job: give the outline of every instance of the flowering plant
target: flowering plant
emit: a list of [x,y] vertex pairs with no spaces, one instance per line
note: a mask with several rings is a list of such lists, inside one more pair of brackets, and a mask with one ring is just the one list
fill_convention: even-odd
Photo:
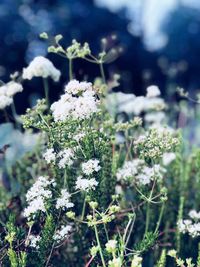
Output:
[[[106,51],[105,46],[98,56],[93,56],[88,44],[82,45],[75,41],[67,49],[60,46],[61,34],[54,37],[55,45],[51,45],[48,50],[69,59],[69,81],[64,87],[64,92],[56,102],[51,103],[48,94],[48,77],[58,82],[61,73],[49,60],[41,56],[34,59],[27,68],[23,69],[22,76],[16,74],[11,76],[12,81],[0,87],[0,107],[6,114],[6,108],[13,104],[13,98],[16,93],[22,91],[21,78],[30,80],[34,77],[41,77],[44,81],[45,99],[39,100],[36,106],[27,110],[26,114],[20,117],[16,113],[13,105],[12,109],[16,124],[20,129],[23,122],[23,135],[29,130],[31,136],[35,133],[39,137],[34,148],[3,172],[9,174],[9,186],[2,185],[1,192],[1,255],[0,259],[2,266],[22,267],[29,266],[92,266],[115,267],[130,266],[134,267],[149,266],[172,266],[165,264],[173,258],[178,266],[194,266],[191,259],[183,260],[176,255],[182,251],[181,232],[188,233],[193,237],[199,236],[199,213],[194,210],[189,213],[194,222],[182,220],[185,203],[189,192],[187,188],[190,182],[190,177],[195,177],[199,172],[199,151],[195,151],[186,167],[182,152],[182,141],[180,133],[168,126],[165,112],[167,105],[160,96],[160,89],[156,86],[148,86],[146,96],[131,96],[132,104],[128,106],[128,112],[132,119],[125,122],[116,120],[115,112],[109,107],[114,98],[118,99],[115,103],[119,110],[127,107],[123,104],[121,92],[119,99],[111,90],[117,83],[118,76],[114,76],[112,81],[106,82],[103,65],[108,60],[110,51]],[[75,58],[81,58],[100,66],[101,78],[92,82],[74,80],[73,65]],[[168,245],[177,251],[167,253]],[[195,179],[192,188],[199,184],[199,179]],[[41,37],[48,39],[48,35],[44,32]],[[195,204],[195,200],[188,205]],[[17,190],[12,190],[17,186]],[[150,265],[152,260],[154,265]]]

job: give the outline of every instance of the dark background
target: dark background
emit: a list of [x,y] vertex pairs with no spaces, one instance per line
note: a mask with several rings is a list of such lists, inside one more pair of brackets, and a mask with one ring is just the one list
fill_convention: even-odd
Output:
[[[70,45],[72,38],[76,38],[78,41],[83,42],[87,41],[90,45],[94,53],[99,51],[100,47],[100,41],[102,37],[108,37],[112,46],[122,47],[123,51],[116,60],[109,65],[105,67],[107,78],[113,73],[116,72],[121,74],[121,84],[119,90],[126,92],[132,92],[138,95],[143,94],[147,85],[156,84],[160,86],[162,92],[165,96],[173,99],[175,90],[177,86],[183,87],[192,94],[196,93],[200,87],[200,9],[185,5],[180,1],[176,8],[166,14],[159,29],[167,36],[167,43],[159,49],[151,50],[145,44],[142,29],[138,35],[132,35],[128,29],[131,20],[134,25],[134,15],[127,17],[127,11],[124,7],[114,13],[105,7],[100,7],[95,4],[93,0],[50,0],[46,1],[38,0],[1,0],[0,5],[0,78],[5,82],[9,81],[9,74],[17,70],[21,71],[23,67],[27,65],[34,56],[41,55],[47,56],[47,42],[43,41],[38,37],[40,33],[44,31],[51,35],[62,34],[64,37],[64,46]],[[33,82],[24,81],[24,93],[16,95],[16,104],[18,113],[22,113],[28,105],[28,102],[33,92],[39,95],[43,94],[42,82],[38,79],[34,79]],[[61,83],[51,83],[50,97],[55,100],[63,88],[62,83],[67,81],[68,78],[67,61],[53,54],[49,54],[48,56],[53,62],[62,72]],[[80,61],[75,62],[76,77],[79,79],[83,78],[83,73],[88,76],[88,80],[92,80],[98,74],[98,70],[93,65]],[[118,39],[114,42],[110,39],[114,33]]]

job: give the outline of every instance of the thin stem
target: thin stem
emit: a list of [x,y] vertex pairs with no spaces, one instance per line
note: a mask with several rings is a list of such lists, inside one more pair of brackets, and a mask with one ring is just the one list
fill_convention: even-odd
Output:
[[85,219],[84,218],[86,206],[86,198],[85,196],[82,210],[81,220]]
[[104,267],[106,267],[105,260],[104,259],[102,250],[99,238],[98,231],[96,225],[94,225],[95,234],[97,243],[99,248],[99,251],[101,259],[103,266]]
[[20,130],[21,130],[21,128],[20,124],[18,120],[18,116],[16,110],[16,109],[15,105],[14,100],[11,105],[12,114],[14,119],[16,123],[17,128]]
[[159,213],[159,218],[157,223],[156,228],[154,232],[155,234],[158,230],[162,219],[165,206],[165,204],[163,201],[161,208],[160,215]]
[[48,82],[47,78],[43,78],[43,82],[44,88],[45,97],[47,104],[48,108],[49,106],[49,89]]
[[101,76],[103,80],[104,84],[106,84],[105,74],[104,71],[103,64],[101,61],[99,64],[100,68]]
[[72,80],[73,78],[73,65],[72,60],[73,59],[69,58],[69,80]]

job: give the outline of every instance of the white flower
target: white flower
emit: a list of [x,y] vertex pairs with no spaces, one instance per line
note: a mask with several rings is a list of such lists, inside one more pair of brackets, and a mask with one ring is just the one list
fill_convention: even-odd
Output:
[[36,235],[29,235],[28,239],[30,243],[30,246],[34,248],[39,249],[39,245],[38,244],[41,238],[39,235],[34,236]]
[[3,109],[4,109],[8,106],[12,104],[13,100],[13,99],[9,97],[4,95],[0,95],[0,110]]
[[116,175],[118,180],[128,180],[130,178],[134,177],[138,172],[139,165],[140,166],[144,164],[144,161],[143,160],[135,159],[131,161],[126,161],[121,169],[119,169]]
[[84,163],[82,163],[82,169],[83,173],[87,175],[91,175],[93,172],[97,172],[102,168],[99,165],[99,160],[95,159],[91,159]]
[[83,176],[79,176],[77,179],[76,184],[76,189],[80,190],[87,191],[95,189],[95,188],[98,184],[98,182],[93,178],[89,179],[85,179],[81,177]]
[[48,164],[53,163],[54,163],[56,159],[56,155],[53,148],[49,148],[51,149],[47,149],[45,153],[43,155],[44,159],[46,160]]
[[114,252],[116,250],[117,242],[116,240],[110,240],[106,243],[105,247],[106,245],[106,250],[110,253]]
[[57,121],[65,121],[70,118],[77,119],[84,119],[88,118],[94,113],[98,111],[98,106],[99,100],[97,100],[95,96],[95,92],[91,89],[83,92],[78,96],[74,96],[68,93],[65,93],[65,94],[61,96],[60,100],[59,100],[51,105],[51,109],[53,113],[54,120]]
[[72,230],[72,226],[68,225],[66,226],[62,225],[60,230],[56,230],[58,231],[54,234],[53,239],[58,242],[62,241],[63,239],[67,238]]
[[70,199],[69,201],[71,195],[70,195],[66,189],[62,189],[61,191],[61,195],[60,198],[57,199],[56,206],[57,209],[61,208],[65,209],[66,207],[67,209],[73,207],[74,205],[71,201],[70,203]]
[[92,83],[90,83],[83,81],[85,82],[80,82],[76,80],[71,80],[65,87],[65,92],[69,94],[75,95],[89,90],[93,91],[92,87]]
[[163,164],[164,166],[168,166],[170,163],[176,159],[176,154],[172,152],[166,153],[168,152],[164,153],[162,158]]
[[195,220],[200,220],[200,212],[198,212],[195,210],[191,210],[189,213],[189,217]]
[[28,191],[26,195],[26,196],[27,201],[30,201],[37,197],[50,198],[52,195],[51,191],[46,188],[50,185],[54,185],[54,180],[48,180],[46,177],[40,176],[30,189]]
[[30,189],[28,191],[26,195],[26,199],[29,205],[28,206],[24,211],[24,215],[25,217],[29,217],[39,211],[45,212],[46,210],[45,205],[45,201],[52,197],[52,193],[51,190],[48,189],[49,186],[55,186],[55,182],[52,178],[52,180],[48,180],[46,177],[40,176]]
[[76,141],[79,142],[87,135],[84,133],[79,133],[77,134],[72,138]]
[[120,258],[115,258],[111,260],[109,260],[108,265],[108,267],[121,267],[122,266],[122,262]]
[[74,151],[70,148],[66,149],[65,149],[59,152],[58,156],[60,159],[60,160],[58,164],[59,168],[61,169],[66,167],[66,166],[70,167],[73,163],[74,155]]
[[158,87],[158,86],[153,85],[148,87],[147,88],[147,92],[146,96],[149,98],[156,97],[160,95],[160,91]]
[[131,267],[142,267],[142,259],[143,261],[142,257],[140,257],[137,255],[136,254],[133,258],[133,259],[131,263]]
[[34,77],[41,77],[45,78],[50,77],[55,81],[58,81],[60,77],[61,74],[59,70],[55,68],[51,61],[50,61],[46,58],[42,56],[37,56],[39,57],[35,57],[28,67],[23,69],[23,73],[22,75],[23,79],[27,79],[30,80]]
[[30,200],[28,207],[24,209],[24,213],[23,213],[26,218],[27,216],[27,218],[39,211],[45,212],[46,211],[45,207],[44,198],[40,196],[36,197],[38,198],[32,200],[31,202]]
[[24,91],[23,90],[23,88],[21,84],[13,81],[11,81],[5,85],[6,87],[6,95],[9,97],[13,97],[16,93]]

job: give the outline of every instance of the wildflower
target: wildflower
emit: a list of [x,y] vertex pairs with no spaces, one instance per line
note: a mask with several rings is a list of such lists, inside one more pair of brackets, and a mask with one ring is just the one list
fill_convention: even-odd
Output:
[[137,255],[136,254],[133,258],[132,262],[131,263],[131,267],[142,267],[142,259],[143,261],[142,257],[141,257]]
[[54,179],[50,180],[49,181],[46,177],[40,176],[30,189],[28,191],[26,195],[26,200],[27,200],[29,204],[27,208],[25,208],[24,212],[24,216],[26,217],[30,217],[30,216],[35,214],[38,211],[46,212],[45,204],[45,200],[47,200],[52,197],[52,193],[51,190],[48,189],[49,186],[55,186],[55,182]]
[[51,149],[47,149],[45,153],[43,155],[44,159],[46,160],[48,164],[53,163],[54,163],[56,159],[56,155],[53,148],[49,148]]
[[113,259],[108,262],[108,266],[111,267],[121,267],[122,266],[122,262],[120,258],[115,258]]
[[163,161],[163,165],[167,166],[168,165],[176,159],[176,154],[172,152],[168,152],[167,154],[167,152],[163,154],[162,161]]
[[7,108],[6,107],[11,105],[13,101],[14,100],[10,97],[4,95],[0,95],[0,110],[3,109]]
[[148,87],[147,88],[147,92],[146,96],[149,98],[156,97],[160,95],[160,91],[158,87],[159,86],[152,85]]
[[106,248],[107,252],[111,253],[115,252],[117,244],[117,241],[115,240],[110,240],[106,243],[105,247],[106,245]]
[[93,178],[89,179],[85,179],[81,177],[83,176],[79,176],[77,179],[76,184],[76,189],[85,191],[94,190],[95,188],[98,184],[98,182]]
[[28,240],[30,242],[30,246],[34,248],[39,249],[39,244],[38,244],[41,239],[42,238],[38,235],[29,235]]
[[74,205],[73,203],[69,201],[70,197],[70,195],[66,189],[62,189],[61,192],[61,196],[57,199],[56,206],[57,209],[61,208],[65,209],[66,207],[67,209],[73,207]]
[[144,160],[138,159],[134,159],[131,161],[126,161],[122,167],[123,168],[119,169],[116,175],[118,180],[121,180],[127,182],[131,182],[135,181],[137,183],[141,185],[146,185],[148,184],[155,178],[159,180],[162,179],[163,175],[166,170],[158,164],[156,164],[152,167],[147,166]]
[[93,83],[89,83],[84,81],[85,82],[80,82],[76,80],[71,80],[65,87],[65,92],[69,94],[76,95],[83,92],[88,91],[93,91],[92,84]]
[[87,175],[91,175],[93,172],[97,172],[102,168],[99,165],[99,160],[95,159],[91,159],[84,163],[82,163],[82,169],[83,173]]
[[23,90],[23,88],[21,84],[13,81],[11,81],[5,85],[6,89],[6,95],[9,97],[13,97],[16,93],[24,91]]
[[189,215],[189,217],[195,220],[200,220],[200,212],[198,212],[195,210],[190,210]]
[[58,164],[59,168],[61,169],[66,167],[67,165],[68,167],[71,166],[73,163],[74,155],[74,151],[70,148],[66,148],[68,149],[65,149],[59,152],[58,156],[60,159],[59,163]]
[[71,225],[67,225],[67,226],[62,225],[60,230],[57,230],[53,237],[54,240],[58,242],[59,242],[68,237],[69,237],[70,232],[72,231],[72,227]]
[[40,77],[44,78],[51,77],[54,81],[58,81],[60,77],[61,74],[59,70],[55,68],[51,61],[50,61],[46,58],[42,56],[37,56],[39,57],[35,57],[28,67],[23,69],[23,73],[22,75],[23,79],[27,79],[30,80],[34,77]]
[[[77,119],[84,119],[89,118],[92,114],[97,112],[98,110],[98,105],[99,101],[96,99],[94,91],[91,89],[81,93],[79,96],[75,96],[71,94],[66,92],[65,94],[61,96],[60,100],[59,100],[55,102],[51,105],[51,109],[53,113],[54,120],[57,121],[65,121],[70,118]],[[70,87],[65,90],[67,90],[72,91],[74,87],[70,85]],[[72,81],[76,84],[78,82]]]

